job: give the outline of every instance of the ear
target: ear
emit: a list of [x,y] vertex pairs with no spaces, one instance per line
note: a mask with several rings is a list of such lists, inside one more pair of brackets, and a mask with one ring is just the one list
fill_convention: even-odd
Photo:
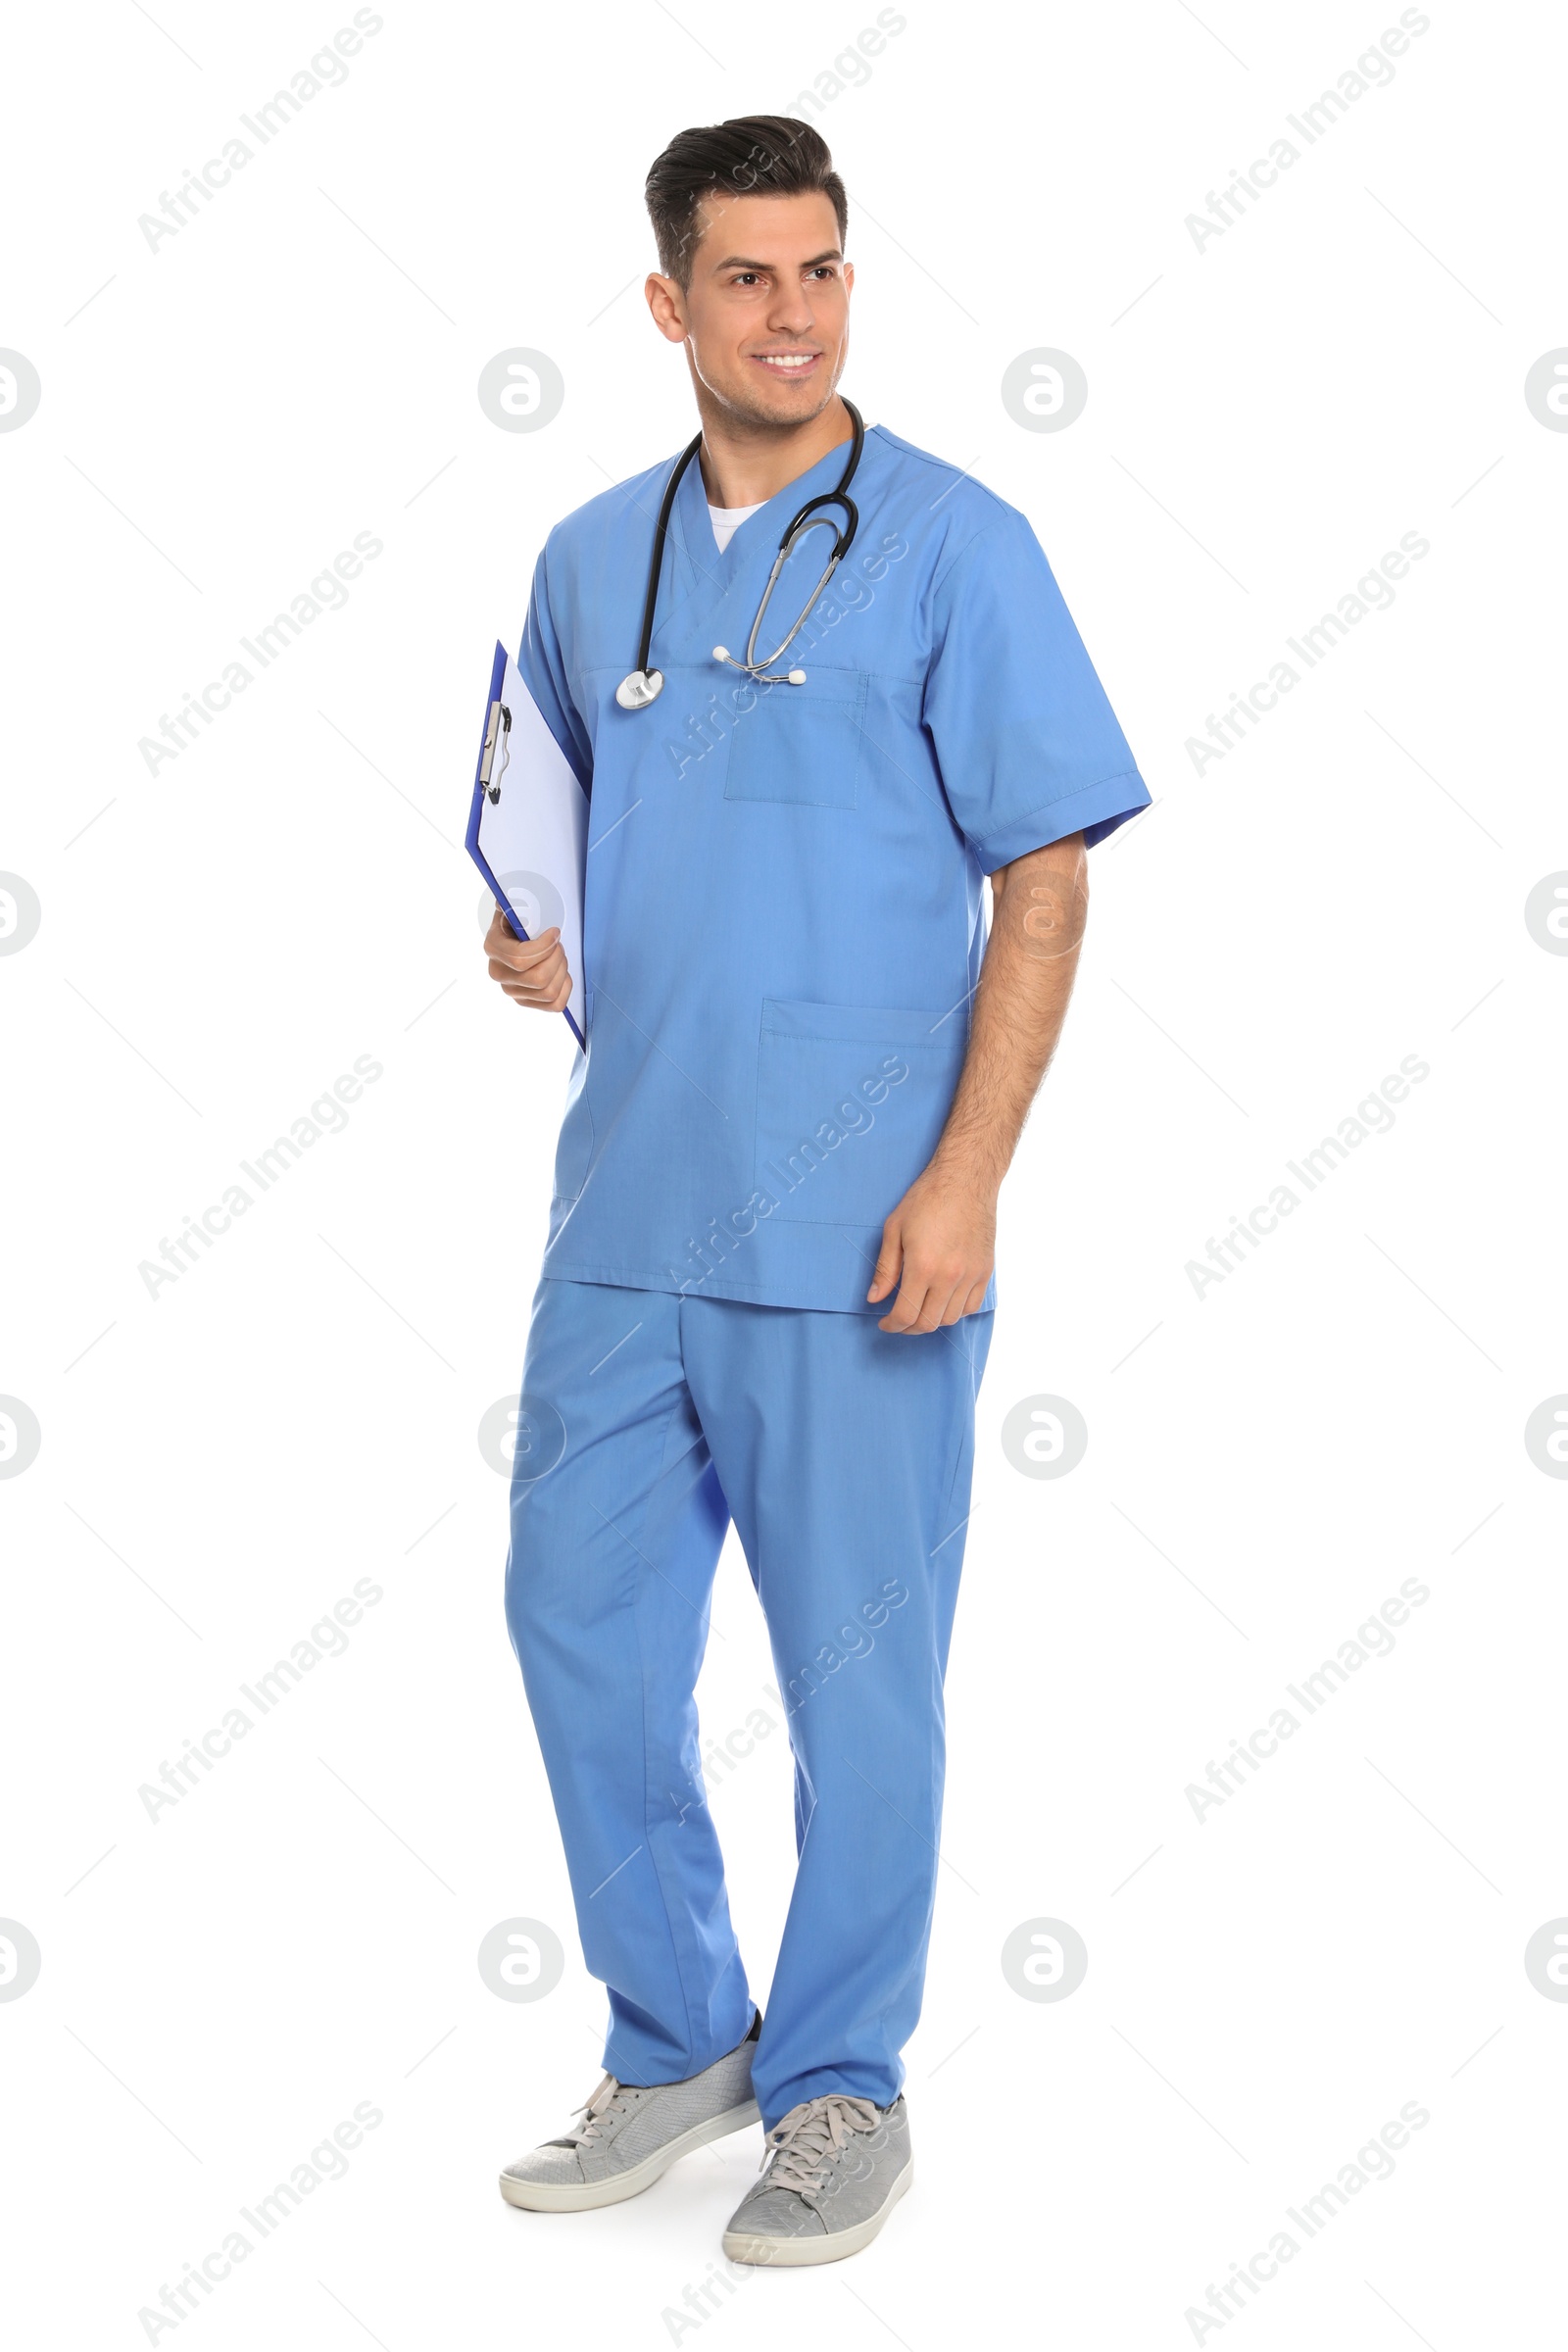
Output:
[[665,338],[675,344],[687,340],[688,330],[684,296],[677,280],[656,272],[649,275],[645,283],[645,294],[655,324]]

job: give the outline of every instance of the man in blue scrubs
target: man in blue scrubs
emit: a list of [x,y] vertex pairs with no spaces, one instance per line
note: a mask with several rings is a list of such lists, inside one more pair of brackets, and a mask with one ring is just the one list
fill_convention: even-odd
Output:
[[[591,801],[584,939],[588,1048],[573,1067],[524,1373],[506,1601],[565,1846],[586,1963],[611,1993],[605,2079],[567,2132],[507,2168],[503,2194],[531,2210],[582,2210],[637,2193],[687,2150],[761,2117],[767,2165],[722,2238],[731,2259],[783,2266],[835,2260],[869,2242],[912,2178],[901,2051],[918,2018],[935,1888],[945,1753],[942,1690],[968,1511],[975,1399],[991,1335],[996,1196],[1063,1021],[1086,913],[1086,852],[1150,799],[1028,521],[966,474],[874,425],[850,487],[859,523],[842,565],[812,606],[834,534],[808,529],[784,564],[746,670],[754,618],[792,516],[840,483],[855,422],[835,389],[849,353],[845,194],[822,139],[800,121],[751,118],[682,133],[651,169],[647,194],[662,265],[646,285],[655,326],[686,355],[703,432],[671,506],[646,666],[658,699],[616,700],[635,652],[670,457],[587,503],[553,530],[536,569],[518,671]],[[703,1788],[695,1698],[718,1551],[733,1520],[763,1610],[794,1754],[799,1869],[764,2018],[753,2006]],[[486,940],[490,973],[518,1004],[559,1012],[570,987],[556,932],[519,944],[499,913]],[[775,664],[765,662],[807,605],[810,614]]]

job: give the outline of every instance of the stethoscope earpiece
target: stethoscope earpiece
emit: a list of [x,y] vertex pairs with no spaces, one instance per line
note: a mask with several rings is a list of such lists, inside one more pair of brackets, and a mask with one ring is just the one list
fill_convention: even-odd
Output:
[[[853,542],[858,527],[858,508],[848,492],[861,456],[864,430],[859,412],[846,399],[843,404],[852,421],[852,451],[835,491],[816,496],[798,511],[785,531],[750,633],[745,659],[737,661],[722,645],[712,648],[713,659],[764,683],[806,684],[808,674],[800,667],[770,675],[772,666],[801,631]],[[817,526],[832,528],[836,539],[833,554],[795,623],[773,652],[759,662],[756,658],[757,641],[779,574],[805,531]],[[658,518],[645,601],[637,665],[614,691],[616,704],[629,710],[644,709],[656,700],[663,685],[662,674],[648,667],[664,544],[676,490],[702,440],[700,432],[677,461],[665,488]],[[836,504],[843,506],[849,520],[845,530],[817,510]]]

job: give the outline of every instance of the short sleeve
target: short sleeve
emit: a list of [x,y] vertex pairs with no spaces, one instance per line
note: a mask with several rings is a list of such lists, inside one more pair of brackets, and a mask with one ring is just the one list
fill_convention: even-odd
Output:
[[953,813],[986,873],[1078,830],[1092,846],[1152,803],[1149,793],[1034,532],[1022,515],[1009,509],[968,543],[933,590],[934,642],[923,710]]
[[548,546],[536,564],[526,620],[517,658],[517,670],[556,741],[586,794],[591,798],[593,760],[591,739],[571,697],[565,662],[551,608],[548,571]]

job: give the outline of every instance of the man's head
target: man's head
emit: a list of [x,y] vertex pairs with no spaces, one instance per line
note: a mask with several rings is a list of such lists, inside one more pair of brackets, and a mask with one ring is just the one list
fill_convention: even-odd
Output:
[[683,131],[657,160],[648,174],[645,194],[662,265],[645,289],[656,322],[669,341],[685,343],[694,376],[734,422],[760,426],[799,424],[820,414],[830,401],[847,357],[849,297],[854,270],[842,259],[848,219],[846,195],[824,140],[803,121],[754,116]]

